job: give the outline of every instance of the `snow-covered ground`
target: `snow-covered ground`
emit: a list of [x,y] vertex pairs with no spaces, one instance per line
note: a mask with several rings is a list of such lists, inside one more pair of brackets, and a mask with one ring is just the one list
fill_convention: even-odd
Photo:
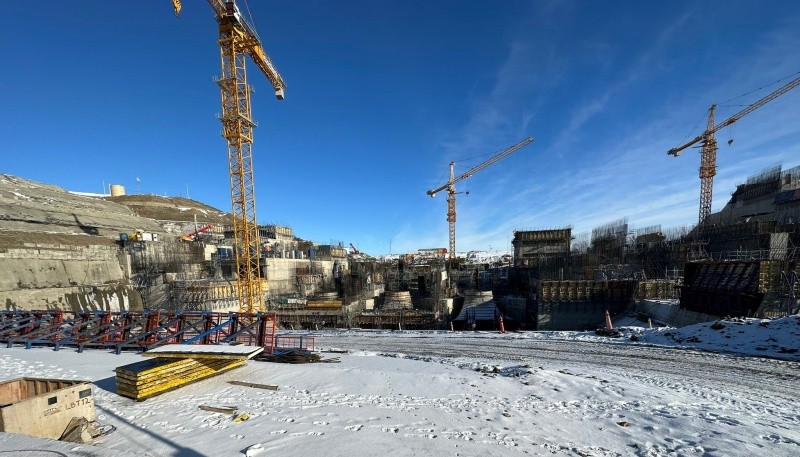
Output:
[[[77,445],[0,433],[0,455],[236,456],[246,454],[298,456],[425,455],[449,456],[506,455],[566,455],[587,456],[638,455],[800,456],[800,411],[796,405],[800,378],[800,318],[794,316],[773,321],[743,320],[704,324],[681,329],[626,327],[624,338],[606,339],[584,332],[479,333],[350,331],[315,333],[318,347],[350,350],[347,354],[323,353],[324,357],[339,357],[340,363],[290,365],[249,361],[246,366],[139,403],[116,395],[113,368],[143,359],[139,354],[116,354],[100,351],[0,348],[0,380],[23,376],[92,379],[99,423],[115,425],[118,429],[92,445]],[[199,410],[198,405],[233,406],[249,413],[250,420],[234,423],[230,415]],[[228,384],[232,380],[279,385],[278,392]]]

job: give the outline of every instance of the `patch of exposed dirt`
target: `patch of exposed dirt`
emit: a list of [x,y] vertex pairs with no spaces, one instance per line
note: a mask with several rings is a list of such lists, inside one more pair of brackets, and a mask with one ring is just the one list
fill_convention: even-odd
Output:
[[107,200],[127,206],[139,216],[162,221],[184,221],[189,222],[194,221],[196,216],[198,222],[222,225],[230,224],[230,215],[218,209],[194,200],[182,197],[164,197],[156,195],[130,195],[110,197],[104,197]]

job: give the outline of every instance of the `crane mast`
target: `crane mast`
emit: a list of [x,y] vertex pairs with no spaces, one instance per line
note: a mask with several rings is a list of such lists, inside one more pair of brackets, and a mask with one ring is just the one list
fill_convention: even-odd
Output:
[[[221,66],[221,75],[216,80],[221,92],[222,112],[220,119],[222,126],[222,135],[227,142],[232,210],[232,220],[237,278],[236,283],[240,312],[249,313],[264,311],[264,285],[260,267],[261,245],[256,214],[253,162],[252,157],[253,130],[256,125],[252,119],[251,98],[251,87],[247,82],[246,59],[248,55],[273,85],[277,99],[283,100],[285,84],[266,53],[254,29],[244,18],[233,0],[207,0],[215,13],[215,18],[218,23]],[[176,16],[181,10],[180,0],[172,0]]]
[[454,259],[456,255],[455,244],[456,203],[456,197],[455,199],[456,192],[454,184],[454,162],[451,161],[449,165],[449,172],[447,204],[447,217],[449,232],[449,258]]
[[526,146],[535,140],[529,137],[510,147],[500,152],[489,159],[456,177],[454,174],[454,162],[450,162],[449,167],[449,178],[447,182],[438,188],[427,191],[427,194],[433,197],[439,192],[446,189],[448,194],[447,199],[447,219],[449,227],[449,259],[453,260],[456,256],[455,243],[456,205],[456,193],[455,183],[468,178],[474,174],[507,157]]
[[714,132],[712,131],[714,124],[714,116],[716,105],[712,105],[709,110],[709,115],[707,123],[707,131],[709,132],[703,143],[701,151],[701,163],[699,169],[699,176],[701,184],[699,214],[699,222],[701,223],[710,215],[712,202],[713,190],[713,179],[716,174],[716,157],[718,148]]
[[734,123],[743,117],[796,87],[800,84],[800,77],[797,77],[754,103],[746,107],[727,119],[715,125],[714,116],[717,105],[712,105],[709,109],[709,116],[706,131],[684,144],[669,150],[668,154],[677,157],[682,150],[701,142],[701,163],[699,169],[699,175],[701,182],[699,216],[699,224],[702,224],[711,212],[713,189],[713,178],[716,173],[716,159],[718,147],[714,134],[721,129]]

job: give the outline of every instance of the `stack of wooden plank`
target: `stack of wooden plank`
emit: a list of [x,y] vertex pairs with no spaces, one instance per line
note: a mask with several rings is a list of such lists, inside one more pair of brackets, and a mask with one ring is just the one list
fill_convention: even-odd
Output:
[[154,358],[119,367],[115,370],[116,374],[117,394],[140,401],[151,397],[218,374],[243,365],[249,359],[264,350],[260,347],[209,345],[169,345],[156,348],[142,354]]

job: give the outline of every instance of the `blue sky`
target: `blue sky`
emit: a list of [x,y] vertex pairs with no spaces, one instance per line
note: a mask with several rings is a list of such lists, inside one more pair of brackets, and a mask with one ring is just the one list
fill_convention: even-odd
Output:
[[[253,64],[249,68],[256,128],[254,150],[258,220],[293,226],[296,236],[321,242],[344,241],[372,254],[396,253],[447,245],[446,201],[442,193],[432,200],[424,192],[445,182],[451,159],[461,173],[492,154],[530,135],[536,142],[456,186],[470,195],[458,195],[457,250],[508,249],[513,230],[572,225],[577,233],[625,216],[636,227],[660,224],[664,227],[696,223],[699,194],[699,154],[693,149],[674,159],[665,152],[703,130],[709,104],[725,101],[800,71],[800,1],[702,1],[641,2],[637,1],[249,1],[249,8],[264,44],[287,84],[286,101],[275,101],[270,85]],[[173,17],[169,0],[153,1],[41,1],[7,2],[0,36],[5,62],[0,78],[4,101],[0,116],[0,171],[78,191],[100,192],[104,183],[124,184],[129,192],[188,196],[230,211],[226,150],[219,126],[220,96],[213,79],[220,72],[216,25],[206,1],[185,0],[180,20]],[[720,144],[713,210],[721,209],[738,182],[768,166],[800,164],[800,89],[794,90],[717,134]],[[725,118],[779,86],[773,85],[719,107],[716,119]]]

